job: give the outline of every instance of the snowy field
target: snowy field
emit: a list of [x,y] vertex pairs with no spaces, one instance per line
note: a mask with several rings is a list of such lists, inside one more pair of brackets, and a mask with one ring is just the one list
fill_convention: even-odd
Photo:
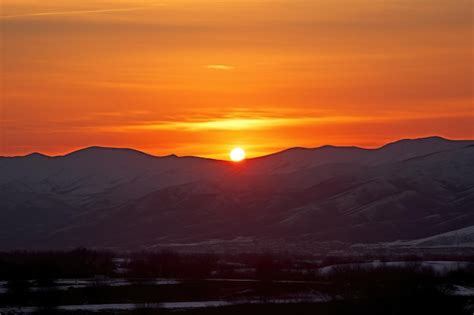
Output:
[[[244,300],[224,301],[220,300],[210,301],[171,302],[144,304],[121,303],[119,304],[100,304],[78,305],[63,305],[55,307],[56,309],[66,311],[90,311],[94,312],[103,311],[124,311],[145,308],[155,308],[175,310],[182,310],[196,308],[205,308],[249,304],[274,304],[303,303],[308,302],[315,303],[328,301],[328,297],[324,296],[314,296],[310,298],[279,299],[257,300]],[[38,307],[31,306],[33,307],[12,307],[0,308],[0,312],[12,312],[31,313],[37,311]]]
[[340,264],[328,266],[318,269],[321,275],[326,275],[333,271],[343,268],[353,268],[370,269],[384,267],[408,267],[414,265],[418,266],[421,268],[430,268],[437,273],[441,274],[445,274],[454,271],[466,268],[473,263],[468,262],[454,261],[424,261],[418,262],[408,261],[396,261],[390,262],[372,261],[374,262],[356,263]]

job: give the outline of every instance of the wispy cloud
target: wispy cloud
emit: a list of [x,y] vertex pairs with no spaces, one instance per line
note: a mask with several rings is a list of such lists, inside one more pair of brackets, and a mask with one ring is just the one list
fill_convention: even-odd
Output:
[[206,65],[205,67],[209,69],[216,70],[227,71],[234,70],[235,68],[234,66],[221,64],[214,64],[210,65]]
[[129,131],[174,131],[191,132],[214,131],[243,131],[266,130],[277,128],[300,127],[309,127],[323,125],[357,124],[378,123],[392,123],[402,121],[411,121],[439,119],[453,117],[458,117],[455,115],[442,115],[434,113],[433,115],[413,116],[413,113],[404,113],[394,114],[390,116],[384,115],[324,115],[302,116],[295,115],[283,117],[282,116],[262,115],[258,111],[253,114],[242,112],[239,114],[232,113],[217,117],[195,116],[190,118],[190,116],[180,116],[170,117],[160,120],[147,119],[142,115],[137,116],[136,123],[111,126],[112,130]]
[[0,19],[9,19],[27,17],[32,17],[55,16],[71,15],[92,14],[101,13],[118,12],[122,12],[142,10],[148,9],[153,6],[158,6],[167,5],[164,3],[155,3],[150,5],[146,6],[123,8],[98,9],[90,10],[78,10],[62,11],[40,12],[20,14],[10,15],[0,15]]
[[255,130],[286,126],[291,126],[306,125],[326,123],[341,123],[375,119],[371,117],[337,116],[332,116],[328,117],[294,117],[290,118],[276,117],[241,118],[227,118],[203,120],[189,120],[163,121],[126,127],[127,129],[144,130],[171,130],[194,131],[219,130]]

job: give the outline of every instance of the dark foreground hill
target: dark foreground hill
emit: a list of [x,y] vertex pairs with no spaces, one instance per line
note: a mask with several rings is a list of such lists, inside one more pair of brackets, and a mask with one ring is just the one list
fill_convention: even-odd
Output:
[[[0,249],[24,248],[109,247],[125,249],[150,248],[175,244],[211,243],[243,239],[252,242],[273,240],[293,242],[331,242],[366,243],[404,241],[429,238],[436,246],[436,236],[456,230],[473,232],[474,220],[474,141],[452,141],[437,137],[412,140],[401,140],[376,149],[326,146],[314,149],[296,148],[237,164],[193,157],[154,157],[135,150],[93,147],[56,157],[33,154],[22,157],[0,158]],[[474,237],[470,234],[462,236],[467,245],[472,245]],[[460,242],[451,236],[452,241],[442,245],[447,246]]]

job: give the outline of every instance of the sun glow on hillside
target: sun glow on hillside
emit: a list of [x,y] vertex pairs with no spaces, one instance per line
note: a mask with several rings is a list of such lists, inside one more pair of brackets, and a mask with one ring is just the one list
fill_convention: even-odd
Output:
[[238,148],[234,148],[230,153],[230,159],[235,162],[239,162],[243,160],[244,160],[246,155],[244,150],[242,148],[236,147]]

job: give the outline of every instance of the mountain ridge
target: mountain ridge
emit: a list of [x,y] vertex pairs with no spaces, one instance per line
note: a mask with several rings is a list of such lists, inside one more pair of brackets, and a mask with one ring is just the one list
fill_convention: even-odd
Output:
[[[315,147],[292,147],[260,156],[247,159],[250,160],[259,159],[287,152],[302,150],[305,151],[311,151],[325,149],[351,149],[371,151],[380,150],[394,145],[419,141],[462,142],[474,142],[474,139],[450,139],[439,136],[426,136],[428,137],[412,138],[405,138],[394,141],[372,148],[368,148],[357,146],[344,146],[327,144]],[[23,155],[13,156],[0,156],[0,158],[40,157],[57,158],[78,155],[76,154],[88,153],[93,151],[100,152],[109,152],[113,151],[118,152],[122,151],[123,152],[135,153],[149,156],[159,158],[175,157],[182,158],[197,158],[221,161],[227,161],[223,160],[204,157],[184,155],[185,156],[180,156],[173,153],[166,155],[155,155],[137,149],[125,147],[114,147],[97,145],[93,145],[82,148],[60,155],[49,155],[39,152],[34,152]]]
[[474,141],[454,141],[437,138],[425,138],[416,140],[407,140],[377,149],[360,149],[326,146],[316,149],[286,151],[240,163],[188,157],[155,157],[132,150],[93,148],[75,154],[71,157],[47,158],[36,156],[0,159],[0,249],[35,248],[67,248],[81,246],[104,248],[155,248],[157,244],[196,243],[216,240],[247,239],[271,243],[278,239],[294,242],[329,243],[334,242],[371,243],[421,239],[474,225]]

